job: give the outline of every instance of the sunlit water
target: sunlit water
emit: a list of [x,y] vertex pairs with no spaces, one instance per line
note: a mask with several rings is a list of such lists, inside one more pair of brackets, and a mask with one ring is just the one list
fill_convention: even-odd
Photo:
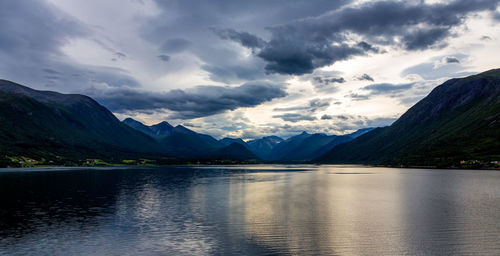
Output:
[[96,169],[69,168],[0,170],[0,255],[337,255],[500,255],[500,172],[473,170],[434,170],[373,168],[350,166],[237,166],[233,167],[171,167]]

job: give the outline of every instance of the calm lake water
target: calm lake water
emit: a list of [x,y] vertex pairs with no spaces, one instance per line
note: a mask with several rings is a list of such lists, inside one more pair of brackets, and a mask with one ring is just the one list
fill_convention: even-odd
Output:
[[0,170],[0,255],[431,255],[500,255],[500,172],[473,170],[432,170],[360,167],[356,166],[235,166],[231,167],[168,167],[134,168],[61,168]]

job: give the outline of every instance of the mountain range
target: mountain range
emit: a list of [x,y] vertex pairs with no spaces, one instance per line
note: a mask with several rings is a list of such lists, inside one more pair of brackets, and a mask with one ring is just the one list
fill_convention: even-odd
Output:
[[469,77],[449,80],[436,88],[426,97],[412,107],[390,126],[364,129],[345,135],[311,134],[304,132],[286,139],[274,136],[245,141],[240,138],[225,138],[218,140],[209,135],[196,132],[181,125],[173,126],[165,121],[149,126],[130,118],[120,121],[106,108],[88,96],[35,90],[6,80],[0,80],[0,166],[8,166],[17,157],[26,157],[46,163],[78,165],[87,159],[99,158],[112,162],[122,162],[128,159],[152,159],[159,163],[185,163],[189,162],[218,163],[230,162],[333,163],[351,163],[408,166],[430,166],[447,167],[475,161],[484,162],[500,160],[500,70],[496,69]]
[[180,125],[174,127],[164,121],[154,125],[148,126],[138,121],[131,118],[126,118],[123,123],[158,140],[163,145],[166,147],[167,152],[179,156],[195,158],[213,157],[220,150],[233,144],[233,149],[239,151],[238,156],[245,150],[248,155],[247,160],[251,156],[265,161],[280,162],[306,162],[320,156],[340,143],[349,141],[373,129],[367,128],[354,132],[356,133],[341,136],[320,134],[309,134],[305,132],[285,140],[276,136],[270,136],[257,139],[246,142],[240,138],[224,138],[218,141],[209,135],[197,133]]

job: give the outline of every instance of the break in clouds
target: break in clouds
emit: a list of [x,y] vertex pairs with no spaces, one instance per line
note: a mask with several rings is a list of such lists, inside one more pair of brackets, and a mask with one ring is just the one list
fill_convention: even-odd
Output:
[[[493,28],[499,21],[499,0],[411,1],[355,1],[347,0],[245,1],[218,0],[124,1],[96,1],[19,0],[0,2],[0,77],[38,89],[88,94],[116,113],[131,116],[148,116],[148,120],[193,120],[194,125],[201,127],[207,117],[215,116],[220,128],[235,129],[226,126],[224,116],[237,110],[249,119],[243,133],[253,129],[265,136],[272,131],[268,124],[282,121],[294,127],[333,127],[338,120],[332,117],[348,113],[364,102],[383,97],[395,99],[393,104],[409,106],[444,79],[490,68],[491,62],[469,57],[473,48],[498,46]],[[366,115],[380,120],[395,113],[373,112]],[[474,30],[472,19],[482,20],[484,29]],[[335,127],[337,133],[344,133],[349,125]],[[475,37],[474,46],[455,42],[470,42],[472,33]],[[319,98],[323,106],[313,106]],[[370,59],[382,61],[370,64]],[[115,15],[118,7],[121,15]],[[372,124],[363,118],[365,124]]]

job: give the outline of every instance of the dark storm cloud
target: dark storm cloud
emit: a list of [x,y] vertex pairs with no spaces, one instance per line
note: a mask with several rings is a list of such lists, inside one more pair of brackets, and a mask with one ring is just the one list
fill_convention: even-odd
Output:
[[371,91],[370,92],[371,95],[392,94],[393,93],[405,91],[412,88],[415,84],[416,83],[399,84],[382,83],[378,84],[374,84],[363,87],[363,90]]
[[366,42],[362,41],[357,44],[357,46],[361,47],[364,51],[369,52],[378,53],[382,51],[377,47],[374,47],[374,46]]
[[360,48],[351,46],[345,43],[341,43],[337,45],[313,43],[309,44],[309,45],[294,41],[288,41],[288,39],[282,38],[278,39],[274,39],[268,43],[266,47],[257,55],[269,63],[265,66],[265,70],[269,73],[276,73],[292,75],[299,75],[311,73],[317,68],[329,65],[340,60],[345,60],[358,55],[364,55],[365,51]]
[[88,34],[88,30],[70,17],[60,13],[53,7],[42,1],[31,1],[21,0],[19,1],[3,1],[0,10],[0,50],[4,51],[11,50],[18,51],[15,53],[22,53],[20,49],[33,52],[39,52],[44,51],[48,54],[60,53],[58,48],[65,43],[68,39]]
[[254,49],[255,48],[261,48],[265,45],[265,41],[262,39],[258,37],[247,32],[239,32],[233,29],[219,29],[213,28],[213,30],[220,38],[228,40],[232,40],[236,42],[238,42],[243,46]]
[[[413,32],[408,33],[402,37],[404,45],[407,50],[424,50],[430,47],[435,45],[436,43],[449,36],[449,28],[445,27],[439,27],[435,28],[422,28],[417,30]],[[446,46],[446,42],[444,42],[439,46],[440,48]]]
[[[300,75],[313,72],[317,68],[322,67],[357,56],[380,52],[379,46],[374,45],[398,47],[411,51],[422,50],[432,47],[442,47],[446,45],[446,38],[451,37],[450,30],[463,24],[467,15],[475,12],[488,10],[493,12],[497,7],[500,0],[457,0],[448,3],[426,4],[422,1],[415,3],[404,1],[385,1],[369,2],[332,11],[320,16],[309,18],[270,28],[271,38],[257,54],[261,58],[267,62],[266,71],[272,73]],[[354,34],[364,39],[357,43],[350,34]]]
[[94,89],[86,92],[113,111],[120,113],[131,111],[152,111],[157,110],[166,109],[176,112],[169,118],[178,119],[188,119],[208,116],[243,107],[253,107],[274,99],[284,97],[287,95],[282,86],[276,84],[263,82],[249,82],[237,87],[207,86],[199,86],[184,90],[178,89],[163,93],[144,92],[127,88],[118,88],[107,90]]
[[[137,82],[124,70],[114,68],[83,65],[76,63],[65,55],[61,49],[71,40],[77,38],[88,38],[92,36],[91,30],[85,25],[45,1],[31,0],[21,0],[17,1],[2,1],[0,11],[0,55],[2,59],[0,63],[0,77],[24,84],[28,86],[40,88],[45,86],[55,90],[66,92],[73,92],[78,91],[92,83],[105,83],[111,86],[138,86]],[[126,58],[124,53],[113,51],[114,56],[118,58]]]
[[293,122],[293,123],[301,121],[312,121],[316,120],[316,117],[308,115],[305,115],[297,113],[287,113],[279,115],[274,115],[273,118],[279,118],[283,120],[284,121]]
[[361,81],[372,81],[373,83],[374,79],[372,77],[367,74],[364,74],[359,77],[357,79]]
[[[214,81],[226,83],[240,83],[250,80],[272,79],[277,82],[287,79],[279,76],[267,76],[264,68],[266,64],[264,60],[254,55],[247,56],[242,54],[241,49],[220,41],[229,40],[245,45],[250,49],[258,49],[267,38],[263,35],[268,35],[267,27],[277,24],[285,24],[293,20],[317,16],[351,2],[351,0],[297,0],[291,1],[275,0],[271,1],[267,0],[242,1],[226,0],[215,0],[211,1],[199,0],[176,0],[166,1],[156,0],[156,4],[160,9],[158,15],[151,17],[141,28],[140,33],[145,40],[157,46],[159,51],[171,35],[191,41],[190,47],[177,54],[195,55],[201,62],[203,70],[210,72],[209,77]],[[161,51],[157,54],[172,54]]]

